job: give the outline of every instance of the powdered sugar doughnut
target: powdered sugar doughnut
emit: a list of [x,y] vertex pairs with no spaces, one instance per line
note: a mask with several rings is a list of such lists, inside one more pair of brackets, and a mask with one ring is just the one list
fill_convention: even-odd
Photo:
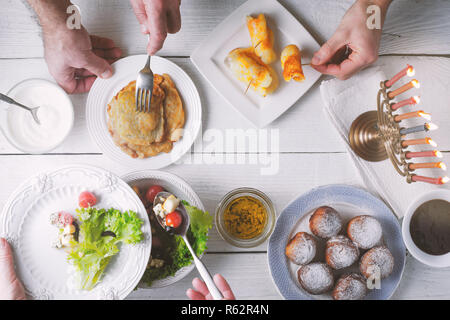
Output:
[[332,294],[334,300],[361,300],[366,296],[367,292],[367,287],[366,280],[361,275],[356,273],[341,276],[337,282]]
[[371,249],[364,254],[361,259],[360,264],[360,270],[363,275],[368,279],[372,274],[376,274],[379,270],[380,274],[380,278],[385,278],[389,276],[392,272],[394,267],[394,258],[388,248],[384,246],[379,246]]
[[299,282],[303,289],[311,294],[316,295],[324,293],[330,291],[333,287],[334,282],[334,278],[331,269],[327,264],[323,263],[313,263],[306,265],[302,266],[298,269],[297,274]]
[[359,249],[353,241],[346,237],[342,235],[337,236],[332,238],[327,241],[325,253],[325,258],[328,265],[334,269],[337,270],[348,267],[355,263],[359,257]]
[[299,232],[291,239],[286,247],[286,255],[292,262],[296,264],[301,265],[307,264],[313,260],[316,255],[317,247],[316,241],[313,236],[305,232]]
[[347,229],[347,233],[350,239],[357,244],[359,248],[364,249],[369,249],[375,246],[380,243],[382,236],[382,229],[380,224],[374,217],[367,215],[362,215],[354,218],[349,221]]
[[339,233],[342,228],[342,219],[339,214],[335,209],[326,206],[322,206],[316,210],[310,218],[309,223],[311,232],[318,237],[326,239],[335,236]]

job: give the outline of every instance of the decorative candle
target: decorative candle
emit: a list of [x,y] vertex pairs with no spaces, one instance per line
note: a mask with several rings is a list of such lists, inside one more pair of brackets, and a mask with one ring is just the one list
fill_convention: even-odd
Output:
[[428,144],[435,147],[438,145],[430,138],[428,137],[425,138],[421,139],[403,140],[401,143],[402,147],[406,148],[407,147],[411,145],[415,145]]
[[401,87],[395,90],[388,93],[388,95],[389,99],[393,99],[393,98],[410,89],[414,87],[416,88],[420,88],[420,84],[418,80],[415,79],[407,83]]
[[394,120],[397,122],[399,122],[403,120],[408,119],[415,117],[421,117],[426,119],[427,120],[431,120],[431,114],[427,113],[423,112],[425,111],[419,110],[421,111],[417,111],[403,114],[394,116]]
[[401,101],[397,103],[391,105],[391,109],[394,111],[404,106],[408,105],[412,105],[419,104],[420,102],[420,97],[418,96],[413,96],[413,97]]
[[425,123],[424,125],[420,125],[415,127],[407,128],[403,128],[400,130],[400,134],[402,135],[406,135],[412,133],[424,131],[436,130],[438,128],[437,125],[430,123]]
[[408,166],[410,170],[420,169],[425,168],[439,168],[445,171],[447,170],[445,163],[441,162],[432,162],[430,163],[410,163]]
[[415,182],[419,181],[428,183],[433,184],[441,185],[446,183],[450,180],[449,179],[448,177],[442,177],[436,178],[426,177],[414,175],[411,178],[411,180]]
[[438,126],[432,123],[425,123],[425,125],[423,126],[425,126],[427,131],[430,131],[438,129]]
[[441,152],[436,150],[431,150],[433,151],[412,152],[406,152],[405,156],[409,159],[419,157],[435,157],[442,158],[442,156]]
[[390,87],[396,82],[403,77],[407,75],[410,77],[414,76],[415,75],[415,71],[413,67],[411,65],[407,65],[407,67],[394,76],[394,77],[385,83],[386,87]]

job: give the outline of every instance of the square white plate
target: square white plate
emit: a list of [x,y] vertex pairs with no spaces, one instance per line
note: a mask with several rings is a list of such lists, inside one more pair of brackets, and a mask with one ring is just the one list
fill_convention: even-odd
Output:
[[[302,25],[276,0],[250,0],[242,5],[223,21],[191,55],[191,59],[194,64],[216,90],[239,112],[257,127],[263,127],[272,122],[293,105],[319,78],[320,74],[309,66],[303,66],[306,80],[300,83],[293,81],[286,83],[282,77],[282,70],[279,56],[283,48],[289,44],[295,44],[302,50],[302,63],[309,63],[315,51],[319,49],[319,45]],[[274,47],[279,59],[271,65],[277,72],[280,84],[278,89],[272,94],[262,97],[251,89],[245,94],[246,85],[235,78],[224,62],[227,55],[231,50],[240,47],[251,47],[251,42],[246,23],[246,15],[254,15],[264,13],[270,27],[274,33],[275,42]]]

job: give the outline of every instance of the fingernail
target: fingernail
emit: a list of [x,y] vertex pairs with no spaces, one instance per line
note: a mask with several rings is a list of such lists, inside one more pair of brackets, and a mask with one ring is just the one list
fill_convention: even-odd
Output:
[[310,62],[315,65],[319,65],[321,61],[321,59],[320,55],[316,53],[313,57],[312,61]]
[[110,70],[106,70],[101,76],[101,78],[106,79],[110,78],[112,75],[112,71]]
[[4,249],[6,246],[6,240],[2,238],[0,238],[0,249]]

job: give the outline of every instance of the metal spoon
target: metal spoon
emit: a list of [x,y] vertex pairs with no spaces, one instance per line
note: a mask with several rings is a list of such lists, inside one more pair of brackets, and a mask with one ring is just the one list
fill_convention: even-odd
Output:
[[[190,217],[182,203],[181,202],[176,210],[182,215],[182,224],[178,228],[169,230],[171,233],[182,237],[192,256],[197,269],[206,284],[208,288],[210,293],[215,300],[222,300],[223,296],[218,289],[215,284],[209,272],[205,266],[197,256],[194,251],[187,238],[186,234],[190,224]],[[167,198],[171,195],[171,193],[165,192],[161,192],[156,195],[153,205],[161,204],[162,205]],[[165,224],[163,220],[159,215],[155,215],[159,223],[164,230],[168,231]]]
[[32,116],[36,123],[40,125],[41,124],[38,118],[37,113],[37,112],[40,107],[32,108],[30,108],[21,104],[20,103],[5,95],[0,93],[0,100],[5,102],[9,104],[18,106],[30,112]]

